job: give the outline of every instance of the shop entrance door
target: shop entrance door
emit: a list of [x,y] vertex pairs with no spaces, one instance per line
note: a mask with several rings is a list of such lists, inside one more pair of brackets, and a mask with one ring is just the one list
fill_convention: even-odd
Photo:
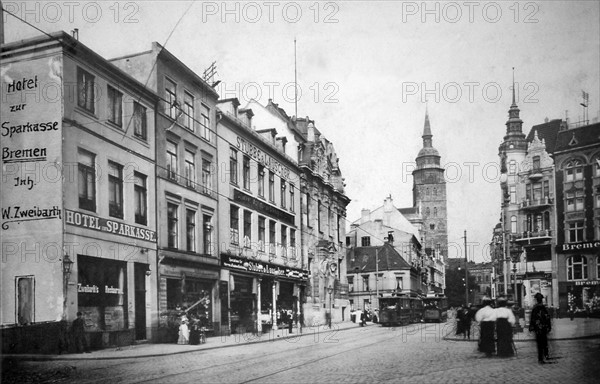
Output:
[[135,263],[134,275],[135,287],[135,334],[136,340],[144,340],[147,338],[146,333],[146,286],[145,281],[147,265],[138,263]]

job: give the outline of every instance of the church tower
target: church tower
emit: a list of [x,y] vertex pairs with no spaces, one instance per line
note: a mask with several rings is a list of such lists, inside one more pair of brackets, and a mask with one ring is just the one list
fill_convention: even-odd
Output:
[[446,262],[448,257],[447,212],[447,204],[446,185],[444,175],[444,170],[441,166],[439,152],[433,147],[431,130],[428,111],[426,110],[423,134],[423,147],[416,158],[416,168],[413,172],[413,206],[418,207],[423,220],[422,242],[427,254],[442,258]]

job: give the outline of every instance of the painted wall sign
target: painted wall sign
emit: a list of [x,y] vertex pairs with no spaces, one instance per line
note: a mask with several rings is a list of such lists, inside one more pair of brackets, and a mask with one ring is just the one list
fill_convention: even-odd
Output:
[[290,180],[290,169],[284,166],[278,161],[273,158],[264,152],[253,144],[238,136],[237,139],[237,147],[244,153],[255,159],[258,162],[275,173],[288,180]]
[[156,242],[156,232],[148,229],[135,226],[83,213],[65,209],[65,222],[70,225],[111,233],[127,237],[154,242]]
[[238,203],[247,207],[255,210],[261,213],[275,218],[291,226],[295,226],[294,216],[263,201],[246,194],[234,188],[234,193],[233,200]]
[[251,260],[249,260],[232,255],[226,254],[221,254],[221,260],[222,266],[233,269],[262,274],[304,280],[308,279],[308,271],[296,268],[280,266],[278,265]]
[[[0,318],[3,324],[18,323],[19,308],[25,308],[24,296],[15,294],[15,276],[35,276],[35,290],[42,293],[44,298],[53,298],[53,300],[37,300],[32,308],[32,317],[36,322],[55,321],[63,316],[63,300],[62,267],[60,262],[47,263],[29,262],[36,259],[54,257],[52,261],[58,261],[63,248],[62,223],[63,216],[62,137],[63,128],[62,119],[63,102],[69,102],[62,99],[63,79],[63,54],[33,58],[17,53],[3,59],[0,65],[0,161],[2,166],[0,186],[0,226],[2,233],[3,261],[0,279],[1,289],[3,293]],[[49,244],[57,251],[54,256],[42,246]],[[40,50],[31,55],[39,55]]]
[[556,251],[559,253],[569,253],[582,251],[587,250],[596,250],[600,249],[600,241],[595,241],[593,242],[571,243],[566,243],[560,244],[556,246]]

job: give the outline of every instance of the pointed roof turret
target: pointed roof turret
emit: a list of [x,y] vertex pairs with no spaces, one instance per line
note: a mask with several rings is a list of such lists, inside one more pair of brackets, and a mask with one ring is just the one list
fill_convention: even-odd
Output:
[[499,149],[500,154],[504,153],[508,150],[513,150],[526,151],[527,147],[526,136],[522,131],[523,122],[520,118],[520,110],[516,103],[516,90],[514,76],[514,66],[513,69],[512,92],[512,103],[508,111],[509,117],[506,123],[506,135],[504,136],[504,140]]
[[433,147],[432,142],[432,136],[430,122],[427,107],[426,109],[425,120],[422,138],[423,140],[423,147],[418,154],[417,159],[418,163],[419,159],[425,156],[436,156],[439,165],[439,158],[440,156],[438,151]]

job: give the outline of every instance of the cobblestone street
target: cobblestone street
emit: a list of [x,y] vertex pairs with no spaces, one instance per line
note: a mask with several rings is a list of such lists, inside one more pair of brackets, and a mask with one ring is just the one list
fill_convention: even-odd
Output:
[[424,383],[515,382],[524,383],[555,382],[593,383],[600,374],[600,339],[574,340],[555,340],[550,343],[552,364],[537,365],[535,343],[529,341],[517,342],[518,356],[506,359],[496,358],[486,359],[476,351],[476,342],[448,340],[441,338],[448,332],[449,324],[420,324],[405,327],[385,328],[378,325],[371,325],[365,328],[353,328],[338,332],[325,331],[306,333],[299,337],[284,340],[156,357],[129,359],[22,362],[10,367],[11,362],[4,362],[8,373],[2,378],[5,383],[29,382],[80,383],[186,383],[190,382],[219,383],[320,383],[343,382],[351,383],[396,382]]

